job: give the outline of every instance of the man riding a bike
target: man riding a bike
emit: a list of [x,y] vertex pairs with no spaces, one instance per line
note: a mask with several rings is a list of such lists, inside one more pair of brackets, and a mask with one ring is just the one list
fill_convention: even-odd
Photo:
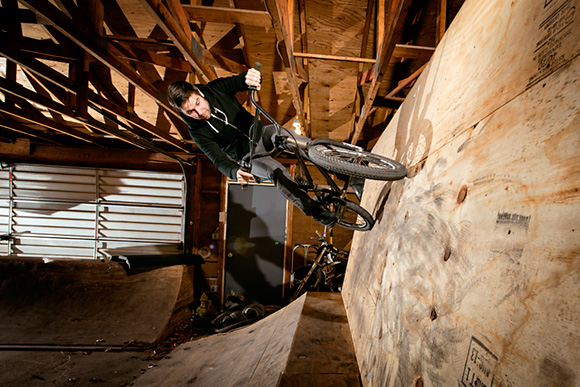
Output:
[[[333,226],[337,220],[337,213],[323,209],[295,181],[285,167],[271,156],[264,156],[252,160],[251,171],[244,171],[240,165],[242,161],[250,152],[250,129],[254,123],[253,117],[238,101],[235,96],[238,92],[247,91],[251,86],[260,89],[261,73],[255,69],[251,69],[246,72],[235,76],[220,78],[210,82],[206,85],[193,85],[185,81],[173,82],[168,89],[168,101],[179,113],[188,126],[191,137],[221,173],[246,185],[254,175],[261,178],[270,179],[283,196],[307,215],[326,226]],[[255,147],[257,153],[269,152],[274,148],[273,137],[277,134],[274,125],[269,125],[262,128],[262,135]],[[262,123],[257,120],[257,124],[261,129]]]

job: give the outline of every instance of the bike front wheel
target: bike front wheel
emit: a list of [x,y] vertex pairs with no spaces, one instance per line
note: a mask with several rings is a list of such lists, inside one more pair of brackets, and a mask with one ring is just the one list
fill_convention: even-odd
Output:
[[401,164],[386,157],[369,152],[358,146],[324,138],[313,140],[308,146],[308,156],[312,162],[330,171],[360,178],[376,180],[398,180],[406,177],[406,168]]

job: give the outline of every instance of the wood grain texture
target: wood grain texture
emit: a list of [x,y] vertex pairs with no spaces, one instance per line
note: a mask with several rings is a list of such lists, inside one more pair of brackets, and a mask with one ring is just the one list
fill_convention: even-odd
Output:
[[451,26],[426,69],[376,145],[375,151],[403,162],[409,168],[409,178],[396,182],[367,182],[362,204],[378,218],[373,231],[355,234],[343,293],[364,385],[410,385],[420,378],[425,385],[474,385],[478,381],[485,385],[580,385],[577,366],[580,362],[580,243],[578,239],[580,199],[578,193],[580,130],[580,54],[579,1],[554,1],[549,4],[499,0],[483,3],[468,0]]
[[247,327],[183,344],[173,351],[170,359],[163,359],[155,369],[150,370],[135,382],[134,386],[158,386],[162,385],[181,386],[275,386],[285,368],[305,300],[303,296],[285,308]]

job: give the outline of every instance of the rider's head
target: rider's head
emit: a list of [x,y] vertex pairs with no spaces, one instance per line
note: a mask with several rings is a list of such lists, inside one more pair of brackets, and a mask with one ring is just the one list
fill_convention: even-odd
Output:
[[211,115],[211,110],[208,102],[205,98],[203,93],[194,85],[188,82],[182,81],[171,83],[168,89],[168,100],[171,106],[187,116],[196,119],[209,119]]

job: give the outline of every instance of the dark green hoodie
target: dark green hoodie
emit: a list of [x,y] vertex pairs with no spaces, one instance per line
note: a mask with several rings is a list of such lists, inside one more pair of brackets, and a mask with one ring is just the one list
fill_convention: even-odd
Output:
[[245,80],[246,72],[235,76],[220,78],[210,82],[206,85],[196,85],[204,95],[209,104],[212,116],[207,120],[196,120],[181,113],[181,116],[187,124],[192,138],[198,146],[208,157],[220,172],[231,178],[236,178],[236,173],[239,167],[235,162],[239,162],[249,151],[249,130],[253,121],[253,117],[238,101],[235,97],[236,93],[249,90]]

